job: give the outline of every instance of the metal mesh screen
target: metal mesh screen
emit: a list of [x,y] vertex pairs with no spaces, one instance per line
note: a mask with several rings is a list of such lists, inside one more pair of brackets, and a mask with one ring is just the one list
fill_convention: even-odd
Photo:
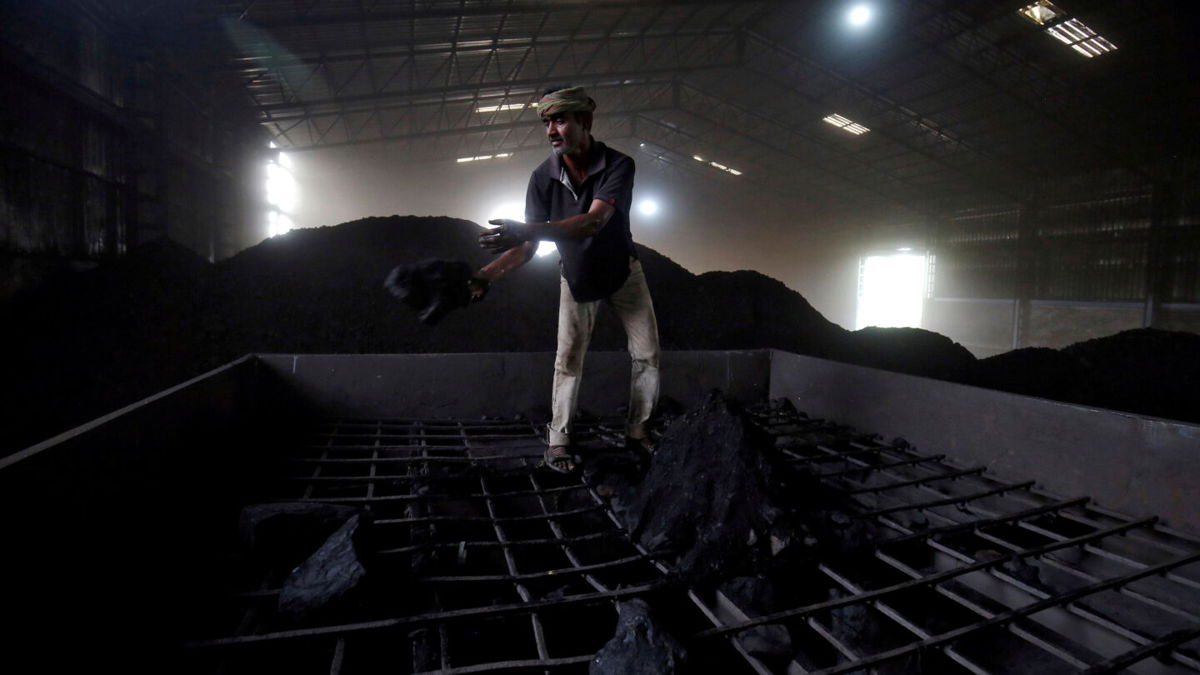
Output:
[[[783,590],[769,606],[748,606],[724,591],[724,578],[684,584],[662,560],[632,541],[600,490],[581,479],[536,469],[544,446],[535,427],[524,421],[335,421],[319,425],[301,445],[285,448],[273,485],[264,486],[263,500],[322,501],[361,506],[372,511],[380,545],[377,563],[403,581],[377,591],[369,606],[320,625],[291,626],[275,609],[284,570],[264,569],[232,548],[214,559],[213,574],[228,591],[198,609],[186,660],[196,672],[392,673],[581,672],[613,633],[616,600],[646,596],[688,648],[702,672],[862,672],[1011,673],[1096,672],[1179,673],[1200,671],[1200,542],[1148,520],[1131,520],[1076,499],[1063,499],[1038,491],[1031,482],[1003,483],[979,467],[966,467],[784,409],[752,410],[753,423],[770,434],[768,452],[785,471],[816,480],[853,506],[841,519],[868,542],[791,567],[777,566],[761,576]],[[585,450],[601,450],[616,420],[590,420],[577,429]]]

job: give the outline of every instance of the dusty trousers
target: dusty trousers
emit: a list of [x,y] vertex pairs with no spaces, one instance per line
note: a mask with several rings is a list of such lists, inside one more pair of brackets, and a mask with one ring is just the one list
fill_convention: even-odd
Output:
[[630,395],[626,431],[629,438],[644,438],[647,432],[646,425],[656,405],[659,393],[659,347],[657,323],[650,295],[640,261],[631,260],[629,277],[617,291],[606,299],[582,303],[575,301],[565,279],[560,280],[560,300],[557,347],[552,394],[552,419],[548,429],[549,445],[569,445],[572,420],[575,414],[584,362],[600,303],[607,302],[621,322],[627,335],[629,353],[632,361]]

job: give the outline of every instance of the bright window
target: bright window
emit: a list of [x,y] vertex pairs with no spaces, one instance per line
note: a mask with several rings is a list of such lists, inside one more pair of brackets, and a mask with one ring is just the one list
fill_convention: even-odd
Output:
[[[294,227],[292,216],[295,212],[299,197],[298,185],[292,173],[294,166],[291,157],[279,151],[267,164],[265,189],[268,206],[267,221],[267,236],[271,237],[286,233]],[[275,148],[274,142],[270,147]]]
[[886,327],[920,327],[926,288],[927,259],[925,255],[908,252],[899,252],[892,254],[868,256],[860,259],[856,321],[856,330],[871,326]]

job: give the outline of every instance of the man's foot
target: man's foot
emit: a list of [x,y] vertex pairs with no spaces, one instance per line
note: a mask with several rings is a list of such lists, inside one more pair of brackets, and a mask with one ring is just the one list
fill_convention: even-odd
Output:
[[626,443],[626,449],[649,457],[655,453],[656,448],[649,436],[640,438],[627,438]]
[[575,458],[570,451],[569,446],[559,445],[553,445],[548,447],[544,454],[543,460],[543,464],[548,468],[559,473],[568,474],[574,472],[577,467],[575,462]]

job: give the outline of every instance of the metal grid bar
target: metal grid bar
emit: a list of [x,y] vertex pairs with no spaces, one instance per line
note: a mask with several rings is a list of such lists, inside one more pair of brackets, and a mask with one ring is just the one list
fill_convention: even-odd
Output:
[[[1012,575],[996,574],[1004,563],[1028,556],[1049,567],[1071,569],[1066,563],[1053,559],[1048,553],[1079,547],[1108,553],[1096,543],[1108,543],[1117,536],[1151,527],[1153,519],[1100,528],[1080,537],[1046,536],[1054,542],[1037,550],[1008,541],[1009,557],[975,560],[958,552],[958,559],[969,564],[933,575],[924,574],[881,552],[898,544],[925,542],[930,548],[954,554],[955,550],[939,543],[935,538],[967,531],[998,544],[1004,539],[984,531],[1009,522],[1024,528],[1028,520],[1082,506],[1083,499],[1049,504],[1022,512],[913,533],[885,516],[920,507],[920,502],[873,510],[876,521],[906,533],[899,538],[877,543],[874,557],[909,576],[909,581],[873,590],[863,590],[824,564],[820,570],[856,595],[776,614],[776,618],[804,618],[824,610],[867,604],[921,639],[908,645],[861,658],[836,640],[828,630],[818,630],[850,663],[820,670],[816,672],[847,672],[937,648],[971,672],[989,672],[952,651],[955,640],[1001,625],[1020,638],[1075,667],[1085,667],[1089,664],[1045,637],[1047,632],[1042,626],[1019,624],[1034,614],[1066,607],[1072,614],[1106,628],[1143,647],[1128,652],[1133,663],[1134,655],[1160,654],[1185,642],[1176,632],[1154,641],[1095,613],[1078,609],[1077,601],[1109,589],[1120,589],[1123,597],[1181,617],[1194,627],[1194,615],[1185,609],[1128,589],[1128,585],[1147,577],[1164,577],[1169,570],[1190,565],[1196,560],[1196,546],[1171,546],[1192,552],[1154,565],[1141,564],[1134,572],[1105,579],[1076,570],[1075,576],[1090,583],[1067,593],[1038,593]],[[973,610],[986,620],[940,635],[923,632],[917,623],[881,600],[917,588],[931,589]],[[926,461],[882,462],[873,466],[857,458],[865,447],[844,451],[852,454],[842,457],[837,449],[813,443],[814,450],[860,464],[859,470],[836,473],[842,484],[852,477],[888,473],[889,483],[844,491],[847,496],[873,496],[885,491],[909,488],[931,491],[929,483],[952,474],[964,479],[979,475],[976,471],[953,469],[929,476],[896,480],[895,469],[925,467]],[[953,579],[987,569],[999,578],[1034,595],[1041,601],[1022,607],[992,612],[972,605],[952,589]],[[982,511],[979,504],[984,498],[1029,490],[1029,484],[1000,485],[981,491],[938,501],[937,505],[972,503],[972,510]],[[767,616],[698,635],[729,633],[773,622]],[[809,419],[790,427],[768,417],[761,426],[769,430],[797,431],[815,425]],[[910,455],[909,460],[927,460],[901,448],[873,447],[873,454]],[[776,447],[794,459],[801,444],[791,439]],[[1192,655],[1173,654],[1174,661],[1196,669]],[[1180,585],[1190,586],[1190,578]]]
[[[722,672],[853,672],[919,658],[929,672],[1029,672],[1029,658],[1050,671],[1177,673],[1200,671],[1194,643],[1200,636],[1200,542],[1145,520],[1132,521],[1075,499],[1066,500],[1034,490],[1030,482],[1005,483],[976,467],[957,467],[938,456],[878,442],[851,429],[777,410],[755,410],[750,418],[770,436],[768,455],[783,469],[819,482],[845,504],[846,520],[868,534],[867,544],[816,560],[804,585],[829,595],[771,611],[737,604],[712,581],[688,582],[672,577],[663,556],[633,542],[604,496],[580,479],[535,471],[544,444],[531,422],[384,420],[346,420],[322,426],[280,460],[281,479],[270,484],[266,499],[352,504],[372,512],[382,545],[377,553],[389,568],[406,568],[406,556],[425,561],[413,573],[410,592],[419,599],[326,625],[298,628],[281,623],[272,611],[283,577],[278,570],[250,581],[221,601],[237,609],[235,625],[203,632],[189,646],[196,654],[215,654],[226,667],[254,650],[320,651],[318,672],[361,672],[355,667],[383,641],[389,654],[412,656],[401,672],[471,673],[505,671],[582,672],[608,636],[617,600],[642,596],[689,618],[691,647],[716,655]],[[749,630],[783,625],[796,640],[789,666],[770,665],[743,641]],[[619,445],[619,422],[600,420],[581,423],[578,435],[594,449]],[[863,640],[844,630],[847,611],[867,622]],[[505,638],[483,645],[476,636],[498,633]],[[795,575],[783,568],[769,575]]]
[[[612,511],[591,488],[573,477],[543,476],[532,470],[544,444],[529,424],[481,424],[465,421],[378,420],[337,422],[319,427],[309,441],[294,446],[278,463],[285,475],[271,484],[264,501],[300,501],[357,505],[372,512],[377,535],[386,542],[377,553],[387,566],[407,567],[405,556],[424,555],[436,561],[418,571],[410,582],[425,598],[421,612],[408,607],[383,610],[387,617],[294,629],[271,615],[284,575],[277,570],[247,590],[231,593],[223,602],[248,608],[263,619],[232,633],[218,628],[187,646],[198,655],[216,651],[227,665],[247,653],[328,645],[317,672],[350,672],[381,633],[403,645],[389,651],[412,654],[412,672],[466,673],[504,671],[573,672],[585,667],[607,638],[612,618],[601,631],[588,631],[586,647],[578,648],[576,637],[564,638],[564,630],[579,613],[589,618],[581,625],[595,625],[597,610],[611,618],[613,602],[622,598],[687,592],[680,582],[666,580],[667,567],[646,550],[632,543]],[[500,630],[511,638],[505,648],[478,649],[471,636]],[[599,424],[580,428],[580,438],[598,438]],[[559,587],[558,597],[546,591],[547,582]]]

